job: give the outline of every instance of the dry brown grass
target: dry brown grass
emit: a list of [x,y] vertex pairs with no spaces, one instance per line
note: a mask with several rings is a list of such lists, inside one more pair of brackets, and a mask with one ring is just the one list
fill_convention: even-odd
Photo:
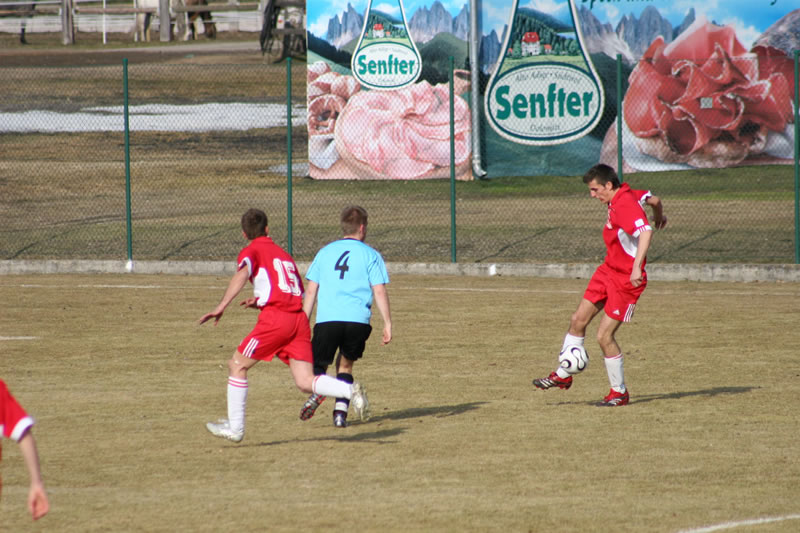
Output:
[[[26,476],[17,446],[5,441],[2,467],[4,488],[0,509],[3,531],[571,531],[668,532],[731,521],[798,514],[800,467],[795,459],[800,407],[800,365],[796,356],[797,284],[651,283],[638,306],[635,322],[619,331],[633,403],[625,408],[601,409],[594,405],[609,389],[591,327],[587,344],[593,363],[569,391],[537,391],[529,382],[551,370],[569,317],[586,283],[581,280],[395,276],[390,284],[396,339],[383,349],[374,335],[355,374],[368,385],[374,417],[343,430],[332,428],[328,403],[311,422],[297,419],[304,396],[294,389],[287,370],[281,363],[260,364],[251,372],[247,435],[239,446],[208,436],[203,423],[225,414],[225,361],[254,321],[254,313],[231,308],[218,327],[197,327],[195,320],[217,302],[228,279],[190,276],[7,276],[0,278],[0,331],[4,337],[33,336],[36,340],[1,340],[0,375],[38,421],[35,430],[52,505],[51,514],[33,525],[25,512]],[[797,531],[797,519],[737,531]]]

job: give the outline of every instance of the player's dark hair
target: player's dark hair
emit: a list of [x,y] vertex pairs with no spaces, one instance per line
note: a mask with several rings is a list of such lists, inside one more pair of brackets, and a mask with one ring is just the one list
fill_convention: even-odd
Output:
[[583,183],[588,184],[594,179],[599,185],[604,186],[606,183],[611,182],[614,189],[619,188],[620,184],[617,174],[613,168],[605,164],[597,164],[588,170],[583,177]]
[[250,207],[242,216],[241,223],[242,229],[249,240],[252,240],[258,237],[266,235],[266,230],[268,223],[267,216],[264,211]]
[[358,232],[360,226],[367,224],[368,217],[365,209],[359,206],[349,206],[342,211],[340,219],[343,235],[353,235]]

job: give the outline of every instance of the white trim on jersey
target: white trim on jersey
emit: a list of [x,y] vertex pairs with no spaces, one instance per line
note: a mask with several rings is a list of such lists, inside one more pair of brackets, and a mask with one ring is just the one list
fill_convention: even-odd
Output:
[[252,271],[252,265],[249,258],[245,256],[239,264],[239,269],[243,268],[243,266],[247,266],[248,272],[248,278],[252,276],[253,272]]
[[270,299],[271,291],[272,287],[269,274],[263,266],[252,279],[254,295],[257,299],[257,304],[260,309],[266,306]]
[[630,256],[635,258],[638,248],[638,243],[639,241],[638,236],[632,236],[628,234],[620,228],[617,233],[617,237],[622,247],[626,254]]
[[[34,425],[34,421],[32,417],[28,416],[25,416],[17,422],[12,431],[10,435],[11,439],[17,442],[22,438],[26,430],[27,430]],[[0,428],[0,438],[3,433],[1,425]]]

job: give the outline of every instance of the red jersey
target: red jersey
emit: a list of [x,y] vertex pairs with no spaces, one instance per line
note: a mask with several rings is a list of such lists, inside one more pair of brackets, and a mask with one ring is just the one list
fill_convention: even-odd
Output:
[[[0,379],[0,441],[2,437],[9,438],[15,441],[19,441],[28,429],[32,426],[34,422],[11,394],[4,382]],[[1,448],[0,450],[0,459],[1,457]]]
[[249,279],[253,286],[254,296],[257,300],[258,308],[268,307],[289,312],[297,312],[302,310],[302,297],[304,290],[301,278],[298,274],[296,264],[290,255],[278,246],[267,235],[252,240],[239,254],[237,261],[239,269],[248,268]]
[[[632,191],[628,184],[622,184],[608,206],[608,218],[603,231],[603,238],[607,248],[605,263],[615,271],[629,275],[632,271],[633,264],[638,248],[639,236],[642,231],[652,231],[644,211],[640,203],[640,195],[635,193],[643,193],[648,191]],[[642,261],[642,270],[644,270],[646,260]],[[641,199],[647,199],[643,195]]]

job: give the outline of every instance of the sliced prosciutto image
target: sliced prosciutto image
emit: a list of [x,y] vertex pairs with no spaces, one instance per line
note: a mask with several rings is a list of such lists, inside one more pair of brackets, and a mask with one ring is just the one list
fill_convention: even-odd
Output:
[[[426,80],[395,91],[360,91],[350,98],[335,125],[335,139],[338,152],[355,176],[362,179],[419,179],[448,177],[450,172],[450,129],[449,88],[446,84],[430,85]],[[470,112],[466,102],[457,96],[454,100],[454,140],[456,175],[462,175],[468,166],[471,151],[470,142]]]
[[697,167],[723,167],[739,164],[749,157],[768,155],[771,136],[779,139],[771,144],[780,143],[780,137],[790,134],[793,115],[792,61],[783,51],[767,46],[757,46],[749,52],[738,40],[732,26],[717,26],[700,17],[674,41],[666,45],[662,36],[653,41],[631,73],[623,109],[624,125],[635,138],[635,144],[639,151],[667,163],[682,163]]
[[[450,129],[449,86],[445,84],[432,85],[424,80],[400,89],[388,91],[365,90],[353,76],[334,72],[325,62],[315,62],[308,67],[308,118],[310,175],[319,179],[395,179],[408,180],[450,177]],[[457,95],[454,99],[454,148],[456,179],[471,180],[471,114],[465,100]],[[459,93],[469,92],[469,84],[465,82],[464,71],[458,71],[455,90]]]

